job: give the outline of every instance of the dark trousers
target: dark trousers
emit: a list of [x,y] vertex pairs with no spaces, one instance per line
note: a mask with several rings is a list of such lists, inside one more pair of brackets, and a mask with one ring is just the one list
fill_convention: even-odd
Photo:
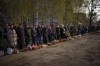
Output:
[[25,37],[25,39],[26,47],[30,42],[30,37],[26,36],[28,37]]
[[35,45],[36,43],[36,37],[34,35],[32,38],[32,44]]
[[25,39],[23,38],[21,38],[17,40],[18,44],[18,48],[21,49],[23,49],[25,46]]
[[57,34],[57,40],[60,40],[60,34]]
[[43,35],[43,43],[46,44],[47,44],[47,35]]
[[37,45],[41,45],[42,43],[41,36],[36,36],[36,41]]
[[52,42],[53,38],[52,40],[52,35],[50,33],[48,36],[48,42]]

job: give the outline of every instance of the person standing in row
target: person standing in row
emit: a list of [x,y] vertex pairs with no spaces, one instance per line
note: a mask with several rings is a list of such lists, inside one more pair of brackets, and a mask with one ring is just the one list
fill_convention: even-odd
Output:
[[24,28],[21,24],[20,26],[16,28],[17,35],[18,39],[18,47],[19,49],[23,49],[25,46],[25,35]]
[[61,25],[60,29],[60,33],[61,39],[64,39],[65,37],[65,32],[64,25]]
[[47,35],[48,33],[48,43],[52,43],[53,39],[53,31],[51,27],[52,26],[48,26],[47,33],[48,31]]
[[47,44],[47,30],[46,26],[42,26],[42,32],[43,40],[43,44]]
[[60,27],[59,24],[56,28],[56,30],[57,40],[60,40],[60,36],[61,38],[60,33]]
[[0,29],[0,47],[1,45],[2,35],[1,26]]
[[36,36],[37,34],[35,26],[33,27],[31,27],[31,31],[32,41],[32,45],[36,45]]
[[28,24],[24,29],[25,33],[25,41],[27,47],[30,43],[31,33],[31,31]]
[[7,35],[9,43],[11,47],[12,48],[16,48],[17,46],[17,34],[15,30],[13,25],[11,25],[9,29],[7,31]]
[[42,35],[41,32],[42,34],[41,27],[39,24],[38,27],[36,29],[37,34],[36,37],[36,42],[39,46],[40,45],[42,44],[41,35]]

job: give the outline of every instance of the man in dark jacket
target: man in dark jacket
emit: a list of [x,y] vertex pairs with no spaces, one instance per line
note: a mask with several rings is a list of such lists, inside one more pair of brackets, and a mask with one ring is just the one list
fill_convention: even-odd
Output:
[[60,28],[60,33],[61,39],[64,39],[65,38],[64,33],[64,26],[63,24]]
[[38,45],[42,44],[41,37],[42,33],[41,35],[42,31],[41,33],[41,26],[39,24],[38,27],[36,29],[37,34],[36,38],[36,42]]
[[3,29],[3,40],[4,38],[3,45],[4,43],[6,48],[10,47],[10,43],[8,39],[7,32],[8,34],[8,29],[11,27],[7,24],[6,24]]
[[43,42],[45,44],[47,44],[47,30],[46,26],[42,26],[42,30]]
[[56,30],[57,40],[60,40],[60,29],[59,24],[56,28]]
[[73,38],[76,34],[76,30],[75,26],[71,26],[70,29],[70,33]]
[[2,38],[2,34],[0,29],[0,40]]
[[24,28],[25,34],[25,39],[26,47],[30,42],[31,34],[29,26],[28,25]]
[[7,34],[8,24],[6,24],[4,28],[4,32],[3,37],[5,39],[7,39]]
[[18,28],[17,26],[16,32],[17,32],[18,41],[18,45],[19,49],[23,49],[25,46],[25,35],[24,28],[21,24]]
[[1,28],[0,30],[0,43],[1,45],[2,33]]
[[31,27],[31,32],[32,40],[32,44],[34,44],[35,46],[36,42],[36,34],[37,36],[36,28],[35,27]]
[[82,31],[82,28],[79,24],[78,26],[78,30],[77,35],[81,35]]
[[53,40],[53,31],[51,26],[48,26],[47,31],[48,37],[48,41],[50,44]]

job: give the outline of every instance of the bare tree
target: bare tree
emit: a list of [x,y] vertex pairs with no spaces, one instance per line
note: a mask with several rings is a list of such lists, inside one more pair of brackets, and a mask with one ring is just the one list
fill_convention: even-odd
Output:
[[96,17],[100,16],[98,14],[97,8],[98,9],[100,5],[98,4],[100,4],[100,0],[85,0],[85,6],[87,9],[89,20],[89,25],[91,26],[93,22],[96,18]]

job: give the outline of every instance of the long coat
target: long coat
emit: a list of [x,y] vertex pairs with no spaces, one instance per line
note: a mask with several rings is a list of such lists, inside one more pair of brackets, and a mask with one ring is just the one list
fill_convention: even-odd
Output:
[[25,35],[24,28],[19,27],[19,28],[16,29],[18,40],[18,45],[20,49],[23,49],[25,46]]
[[8,39],[11,46],[12,47],[16,47],[17,45],[17,35],[15,29],[8,29],[7,34]]
[[29,43],[30,45],[31,34],[31,30],[28,28],[24,28],[25,34],[25,39],[26,47]]

